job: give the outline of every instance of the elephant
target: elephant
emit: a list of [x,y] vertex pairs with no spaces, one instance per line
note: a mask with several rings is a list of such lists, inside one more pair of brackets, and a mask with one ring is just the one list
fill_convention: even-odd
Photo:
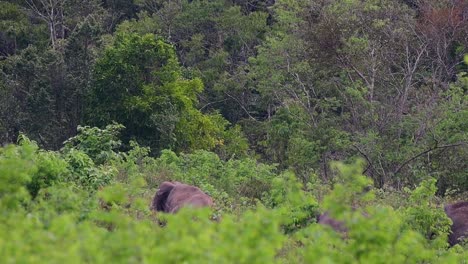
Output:
[[[336,232],[341,233],[346,237],[348,230],[348,228],[346,227],[344,222],[342,221],[337,220],[331,217],[330,216],[328,212],[324,212],[317,217],[317,222],[318,224],[327,225],[333,228]],[[350,209],[354,212],[356,211],[360,208],[359,207],[353,205]],[[361,211],[361,215],[365,217],[369,217],[368,213]]]
[[[464,239],[468,239],[468,201],[464,202],[460,202],[447,205],[444,208],[446,215],[452,220],[451,231],[452,232],[449,234],[448,241],[451,247],[459,243]],[[330,226],[336,231],[340,233],[347,234],[347,229],[343,222],[331,218],[327,212],[326,212],[318,216],[317,223]]]
[[459,202],[447,205],[444,208],[446,215],[452,220],[451,231],[449,238],[449,243],[451,247],[461,242],[464,238],[468,240],[468,201],[463,202]]
[[326,212],[318,216],[317,221],[317,223],[324,225],[327,225],[331,227],[337,232],[341,233],[346,234],[348,230],[347,229],[342,221],[340,221],[336,220],[329,216],[330,215]]
[[198,188],[194,186],[189,185],[178,182],[170,182],[164,181],[160,186],[153,199],[151,207],[152,209],[160,212],[171,213],[175,213],[185,206],[200,207],[211,207],[213,204],[212,198]]

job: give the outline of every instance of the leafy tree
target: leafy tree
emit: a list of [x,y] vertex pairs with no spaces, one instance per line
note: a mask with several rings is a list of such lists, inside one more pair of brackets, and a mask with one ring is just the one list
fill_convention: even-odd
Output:
[[317,66],[318,55],[308,50],[303,31],[308,25],[303,17],[303,13],[309,3],[302,1],[292,2],[278,1],[274,7],[276,23],[267,38],[258,49],[258,56],[249,58],[248,75],[248,82],[259,95],[259,99],[255,106],[264,114],[256,117],[266,121],[266,141],[255,140],[266,147],[264,158],[280,163],[284,167],[290,166],[305,183],[314,171],[320,169],[324,178],[330,179],[328,165],[329,160],[335,159],[339,152],[349,149],[348,134],[343,128],[343,123],[347,117],[344,112],[343,103],[340,93],[333,81],[327,79],[327,76],[337,74],[324,65]]
[[[437,32],[430,33],[421,25],[423,18],[406,6],[394,1],[369,1],[293,1],[277,1],[272,9],[275,23],[266,38],[258,48],[258,53],[249,59],[246,77],[236,79],[229,87],[247,93],[257,92],[258,96],[253,107],[248,108],[259,120],[267,120],[263,127],[256,125],[259,129],[247,128],[253,145],[262,142],[254,147],[265,159],[279,162],[283,167],[291,166],[301,178],[306,179],[313,174],[313,170],[319,170],[322,179],[331,179],[328,161],[338,159],[347,159],[353,156],[360,156],[366,159],[365,173],[373,178],[376,186],[382,187],[386,185],[400,186],[417,184],[427,174],[441,174],[443,169],[432,170],[430,165],[418,159],[422,153],[436,153],[444,151],[459,151],[463,140],[449,143],[448,132],[434,142],[432,129],[437,123],[431,122],[440,117],[454,125],[456,118],[445,119],[445,111],[440,111],[438,105],[444,105],[449,97],[440,96],[450,87],[447,80],[455,77],[453,73],[445,72],[437,77],[430,74],[436,72],[430,49],[438,50],[436,42],[429,41],[424,37]],[[457,45],[456,35],[464,31],[464,27],[454,29],[450,26],[461,17],[453,18],[444,17],[438,21],[447,26],[450,32],[457,32],[453,38],[446,36],[447,45]],[[444,2],[433,11],[440,15],[451,6],[457,10],[464,10],[455,4]],[[461,57],[458,53],[453,56],[439,55],[448,59],[441,64],[461,63]]]
[[468,86],[468,77],[466,73],[459,75],[457,82],[453,83],[448,91],[442,94],[447,99],[436,109],[441,112],[439,116],[435,121],[434,129],[431,146],[425,151],[430,151],[432,158],[425,166],[438,178],[438,194],[455,193],[462,193],[468,191],[467,170],[467,165],[462,161],[468,157],[467,149],[468,137],[466,132],[468,128],[467,94]]
[[1,91],[2,115],[9,116],[3,119],[8,131],[2,131],[2,142],[13,142],[20,132],[24,132],[44,147],[58,149],[63,141],[74,133],[77,125],[82,121],[83,109],[83,96],[89,86],[90,72],[99,45],[98,36],[105,32],[107,12],[102,9],[98,1],[33,1],[10,1],[15,3],[0,3],[6,7],[1,10],[9,13],[0,14],[1,24],[1,35],[5,37],[6,58],[0,62],[2,82],[5,84]]
[[246,11],[246,8],[252,9],[252,2],[248,8],[249,3],[235,3],[223,0],[211,1],[141,1],[145,12],[140,13],[138,21],[125,21],[119,28],[124,31],[143,33],[153,33],[164,36],[167,40],[174,44],[180,61],[193,75],[202,78],[206,88],[200,96],[200,105],[204,110],[219,109],[225,118],[232,122],[236,122],[247,115],[246,108],[251,102],[252,95],[239,89],[239,84],[235,85],[236,89],[232,89],[232,83],[240,82],[248,58],[256,53],[255,47],[261,43],[268,29],[267,22],[268,14],[260,7],[268,3],[257,3],[260,10]]
[[[60,143],[66,139],[66,133],[59,134],[58,131],[65,131],[63,119],[60,118],[63,113],[63,107],[61,84],[60,82],[54,82],[60,80],[60,74],[56,73],[57,66],[61,64],[61,55],[53,50],[48,50],[42,53],[35,46],[30,46],[20,51],[18,55],[11,56],[0,64],[2,71],[4,75],[5,85],[2,92],[5,94],[4,100],[4,115],[8,114],[11,117],[4,119],[8,128],[6,142],[13,142],[20,132],[26,133],[43,145],[57,148]],[[55,124],[51,126],[46,126],[47,123]]]
[[142,36],[135,34],[120,33],[116,37],[113,45],[107,48],[102,57],[97,61],[94,71],[94,80],[92,90],[89,96],[87,118],[91,124],[103,126],[114,121],[123,124],[127,129],[123,132],[124,140],[135,139],[157,151],[169,147],[179,150],[202,149],[210,149],[217,145],[227,122],[217,114],[207,115],[203,114],[195,108],[197,101],[197,94],[203,90],[203,85],[200,79],[184,79],[173,47],[154,35],[148,34]]
[[81,151],[85,153],[98,165],[103,164],[114,159],[118,158],[118,154],[114,151],[122,145],[119,139],[120,131],[125,128],[122,125],[115,124],[109,125],[104,129],[100,129],[95,127],[83,127],[79,126],[77,130],[78,134],[64,142],[64,146],[61,151],[65,153],[75,150]]
[[41,27],[39,26],[34,27],[32,23],[29,20],[26,12],[24,12],[18,4],[13,3],[6,1],[2,1],[0,4],[0,56],[3,58],[14,54],[18,51],[27,47],[26,46],[40,36],[40,31]]

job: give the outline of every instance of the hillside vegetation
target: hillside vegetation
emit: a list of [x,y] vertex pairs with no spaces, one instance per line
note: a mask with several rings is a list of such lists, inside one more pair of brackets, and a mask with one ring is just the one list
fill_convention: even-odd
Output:
[[[447,238],[451,223],[442,206],[468,197],[468,1],[458,0],[209,0],[10,0],[0,2],[0,254],[4,263],[359,263],[467,263],[467,243],[448,248]],[[198,210],[186,208],[173,216],[150,211],[151,199],[163,181],[179,181],[199,187],[213,198],[215,208]],[[326,211],[346,225],[349,231],[344,235],[316,223],[317,216]]]
[[[159,158],[148,157],[149,150],[134,143],[128,152],[113,151],[120,143],[116,138],[119,126],[108,126],[105,130],[83,127],[77,136],[69,140],[59,152],[40,150],[37,144],[22,136],[18,145],[10,145],[0,150],[0,209],[0,252],[5,263],[84,263],[275,263],[466,263],[468,253],[461,244],[448,249],[447,236],[451,222],[438,205],[439,200],[435,196],[435,179],[424,180],[418,188],[398,193],[368,189],[372,181],[361,174],[363,162],[358,160],[355,164],[332,163],[338,179],[332,190],[325,190],[318,180],[303,186],[291,171],[279,172],[274,166],[258,163],[252,158],[221,160],[215,153],[204,151],[178,155],[166,149]],[[158,214],[148,208],[158,184],[167,178],[198,185],[216,201],[215,209],[193,210],[185,208],[175,215]],[[345,238],[329,227],[316,224],[315,219],[321,210],[326,210],[338,219],[342,219],[350,229]]]

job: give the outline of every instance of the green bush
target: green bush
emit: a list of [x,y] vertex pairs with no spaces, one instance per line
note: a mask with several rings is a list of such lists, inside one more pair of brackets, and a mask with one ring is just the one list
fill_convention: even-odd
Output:
[[[10,145],[0,149],[0,253],[5,263],[219,263],[466,263],[468,252],[458,245],[447,251],[447,232],[450,223],[442,209],[435,204],[435,180],[425,181],[413,191],[408,191],[409,199],[397,210],[384,204],[385,200],[375,200],[374,190],[368,188],[372,181],[361,174],[363,162],[347,165],[338,162],[332,166],[338,171],[334,188],[324,196],[321,209],[345,224],[348,229],[347,234],[339,234],[329,227],[316,224],[315,220],[319,212],[319,205],[314,197],[314,187],[323,192],[319,184],[309,184],[306,189],[291,170],[278,173],[275,166],[265,165],[249,159],[223,161],[213,153],[202,151],[178,155],[171,151],[164,151],[159,159],[148,157],[148,150],[135,144],[127,153],[115,152],[120,158],[98,165],[82,150],[71,147],[64,153],[40,151],[36,144],[23,137],[20,145]],[[158,181],[163,180],[162,176],[153,174],[165,171],[167,179],[194,183],[214,198],[214,210],[184,208],[176,215],[153,212],[149,207]],[[34,200],[27,190],[28,186],[38,187]],[[154,183],[146,181],[157,177]]]
[[159,158],[155,159],[146,159],[142,166],[144,167],[144,174],[153,174],[146,181],[156,183],[151,186],[157,187],[162,181],[169,180],[175,180],[199,186],[206,184],[210,184],[219,191],[224,192],[235,198],[243,197],[247,197],[251,199],[260,199],[264,192],[269,192],[271,181],[275,176],[276,166],[259,163],[255,160],[250,158],[222,160],[214,153],[201,150],[196,151],[190,154],[182,154],[178,155],[172,151],[164,150]]
[[285,172],[285,173],[273,179],[270,193],[264,193],[263,201],[267,206],[278,209],[279,214],[282,219],[282,228],[285,233],[291,233],[299,230],[315,222],[318,215],[318,205],[311,193],[304,191],[302,185],[292,172]]
[[71,173],[69,180],[91,190],[95,190],[110,183],[116,175],[117,171],[115,167],[107,165],[95,165],[92,159],[85,153],[79,150],[71,149],[65,154],[64,158],[67,163]]
[[[335,185],[331,193],[325,197],[324,208],[329,212],[331,216],[344,222],[348,230],[345,235],[339,234],[327,226],[311,225],[294,234],[294,238],[301,247],[295,247],[286,254],[285,258],[293,258],[306,263],[435,263],[463,263],[466,259],[467,253],[446,250],[447,243],[430,244],[424,237],[420,229],[408,228],[408,218],[389,206],[375,205],[363,206],[370,203],[375,199],[372,191],[366,191],[369,181],[366,177],[361,175],[362,167],[362,162],[352,165],[334,164],[335,168],[339,169],[340,182]],[[418,219],[427,222],[417,222],[417,226],[432,225],[436,222],[445,227],[439,230],[446,237],[447,227],[446,217],[438,219],[422,217]],[[432,191],[422,190],[434,185],[434,181],[429,181],[414,192],[413,199],[422,198],[426,195],[426,200],[420,203],[425,204]],[[419,207],[418,215],[439,215],[444,214],[442,210],[435,214],[429,208]],[[354,209],[353,206],[358,204],[362,206]],[[411,215],[414,211],[409,211],[405,213]]]
[[435,200],[435,194],[437,190],[436,185],[436,180],[431,178],[431,179],[423,181],[416,189],[410,192],[409,201],[411,205],[401,209],[404,219],[404,223],[410,228],[417,231],[428,239],[433,239],[433,243],[440,247],[448,246],[447,245],[448,234],[450,230],[451,221],[439,205],[438,207]]
[[26,185],[31,182],[32,177],[38,170],[34,160],[37,149],[37,145],[25,138],[23,139],[21,145],[9,145],[3,148],[0,148],[0,208],[12,209],[20,205],[20,203],[27,200],[30,196],[26,188]]
[[36,196],[40,189],[45,188],[52,185],[56,182],[63,182],[69,174],[68,163],[61,157],[59,153],[48,151],[37,151],[35,158],[35,163],[37,167],[37,172],[33,174],[31,181],[27,186],[28,189],[32,196],[32,198]]
[[73,149],[81,151],[88,155],[93,161],[94,163],[99,165],[118,158],[118,154],[114,151],[119,148],[121,145],[119,138],[120,131],[126,128],[122,125],[118,124],[113,124],[111,125],[107,125],[105,129],[100,129],[96,127],[83,126],[78,126],[77,130],[78,134],[64,142],[64,146],[61,152],[67,153]]

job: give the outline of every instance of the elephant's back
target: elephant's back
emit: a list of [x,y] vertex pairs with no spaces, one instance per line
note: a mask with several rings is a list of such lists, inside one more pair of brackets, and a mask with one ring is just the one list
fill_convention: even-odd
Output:
[[468,202],[459,202],[454,204],[446,205],[444,209],[447,215],[452,221],[453,223],[451,227],[451,233],[449,236],[449,243],[452,245],[457,244],[462,237],[468,238]]
[[199,207],[210,206],[213,204],[211,197],[198,188],[197,187],[179,183],[173,189],[169,195],[168,200],[168,207],[169,211],[174,212],[178,211],[182,206],[187,205],[191,205],[195,207]]

